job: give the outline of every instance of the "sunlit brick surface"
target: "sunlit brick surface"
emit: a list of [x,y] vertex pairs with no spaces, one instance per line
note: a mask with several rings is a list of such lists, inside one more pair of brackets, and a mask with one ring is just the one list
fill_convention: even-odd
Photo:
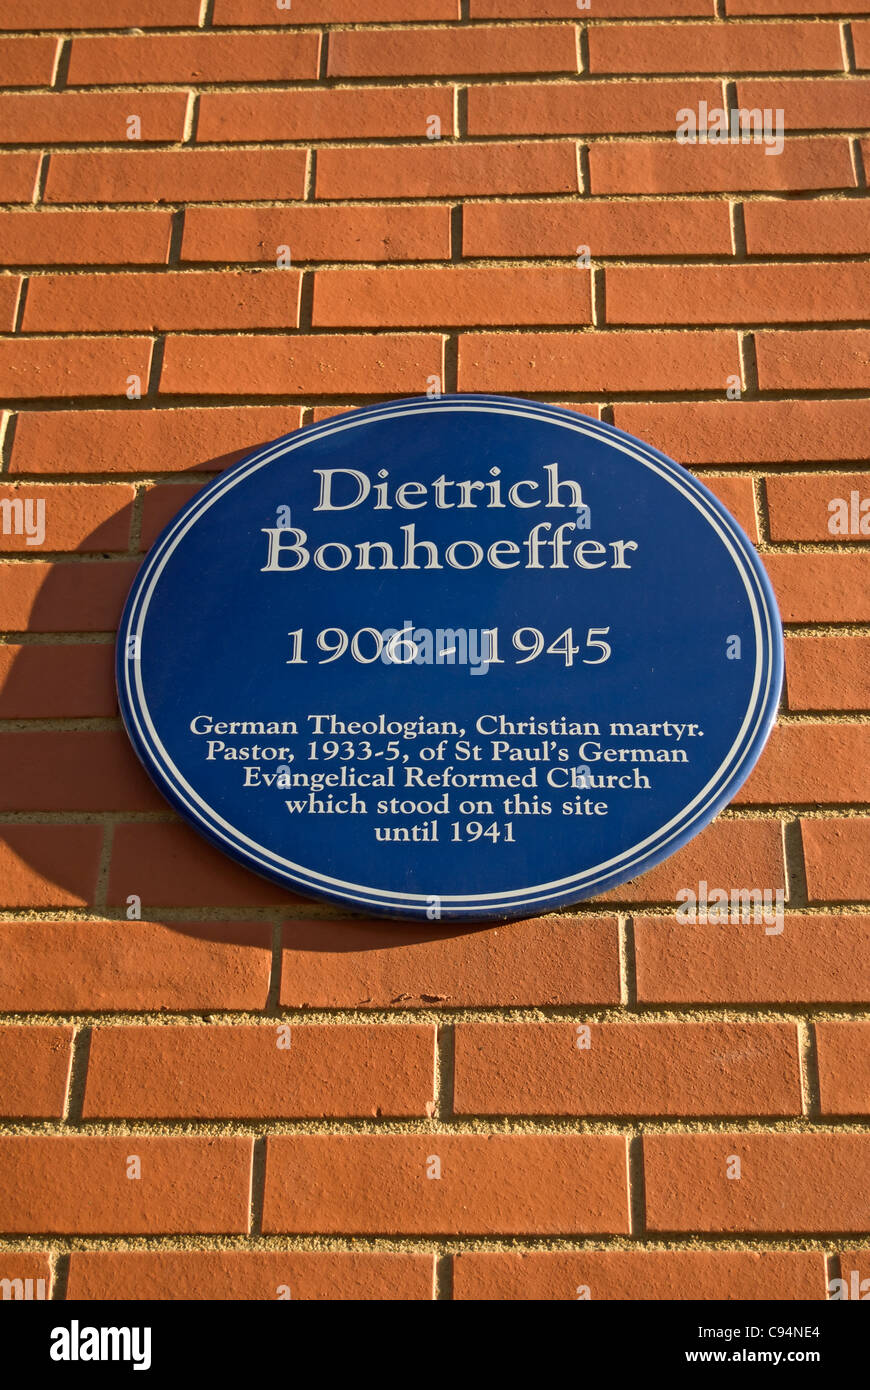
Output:
[[[68,0],[6,0],[0,9],[0,513],[0,818],[0,1277],[69,1298],[314,1299],[821,1298],[841,1269],[870,1269],[866,1175],[870,1140],[870,554],[870,2],[859,0],[429,0]],[[516,394],[572,407],[636,434],[687,465],[726,503],[761,550],[786,624],[787,675],[779,726],[755,773],[713,825],[655,870],[573,913],[475,931],[374,922],[304,902],[239,867],[178,821],[140,768],[120,724],[112,680],[112,634],[139,560],[162,526],[205,480],[261,442],[354,406],[423,393],[434,376],[445,390]],[[781,893],[776,925],[675,921],[675,895],[700,883]],[[681,119],[700,108],[781,112],[778,139],[677,141]]]

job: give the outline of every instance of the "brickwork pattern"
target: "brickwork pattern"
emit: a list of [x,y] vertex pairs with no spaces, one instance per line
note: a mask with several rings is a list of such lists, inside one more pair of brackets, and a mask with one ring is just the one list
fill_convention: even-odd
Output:
[[[870,1268],[870,664],[867,534],[830,531],[830,499],[844,498],[861,521],[870,428],[870,0],[451,0],[5,0],[0,13],[0,461],[4,527],[0,545],[0,1279],[43,1281],[50,1298],[482,1298],[825,1298],[828,1280]],[[734,512],[763,554],[786,622],[787,680],[779,724],[755,773],[713,826],[653,872],[572,913],[471,932],[371,923],[294,898],[221,857],[173,815],[137,763],[119,721],[112,680],[113,628],[144,549],[204,480],[260,442],[352,406],[423,392],[434,375],[447,391],[495,391],[565,404],[637,434],[692,468]],[[675,893],[700,882],[785,890],[785,930],[676,923]],[[676,143],[677,110],[782,108],[785,145]],[[35,546],[10,521],[25,502],[45,502],[45,539]]]

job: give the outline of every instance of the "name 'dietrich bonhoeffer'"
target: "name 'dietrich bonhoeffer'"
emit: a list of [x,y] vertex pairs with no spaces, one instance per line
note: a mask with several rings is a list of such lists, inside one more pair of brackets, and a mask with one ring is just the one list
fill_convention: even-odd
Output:
[[501,537],[486,546],[466,536],[442,546],[432,539],[418,538],[414,522],[399,526],[403,538],[395,543],[382,539],[363,540],[351,545],[339,540],[327,540],[312,548],[306,531],[291,525],[261,528],[267,537],[267,556],[261,572],[293,573],[312,563],[319,571],[335,572],[350,568],[360,571],[385,570],[472,570],[485,563],[499,571],[517,568],[566,570],[572,564],[583,570],[631,568],[627,555],[639,548],[635,540],[615,539],[606,543],[591,539],[578,540],[571,533],[589,529],[591,513],[576,479],[559,479],[559,464],[544,465],[541,479],[528,478],[505,484],[497,466],[489,469],[489,480],[448,480],[443,474],[430,483],[409,480],[390,488],[388,469],[377,471],[381,482],[375,483],[364,473],[353,468],[313,469],[320,479],[320,494],[314,512],[348,513],[371,499],[372,511],[414,511],[433,506],[437,511],[517,508],[525,511],[540,507],[574,511],[576,519],[555,525],[550,520],[534,523],[523,542]]

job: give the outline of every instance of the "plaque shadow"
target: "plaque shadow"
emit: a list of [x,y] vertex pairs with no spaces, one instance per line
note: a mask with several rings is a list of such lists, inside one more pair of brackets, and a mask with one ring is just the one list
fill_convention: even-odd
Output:
[[[65,719],[73,718],[81,729],[108,730],[110,721],[122,732],[128,758],[149,785],[153,785],[124,733],[114,687],[114,642],[91,642],[91,637],[116,634],[127,593],[154,539],[182,506],[218,474],[263,446],[253,445],[197,464],[196,471],[167,475],[150,489],[140,513],[144,549],[134,556],[109,546],[120,518],[132,514],[132,503],[125,502],[82,539],[74,552],[23,550],[9,554],[28,554],[50,567],[29,601],[28,623],[2,629],[20,650],[0,677],[0,715],[15,732],[40,732],[29,727],[32,719],[44,720],[51,730],[63,731]],[[180,817],[168,822],[160,815],[159,826],[197,842],[197,855],[212,862],[203,871],[211,880],[231,879],[237,885],[232,902],[162,903],[148,907],[147,892],[142,895],[142,920],[160,922],[183,934],[238,944],[255,944],[252,935],[253,916],[247,920],[167,920],[166,911],[269,911],[270,921],[285,909],[292,910],[293,949],[314,952],[361,952],[473,935],[500,925],[493,922],[432,922],[355,913],[339,904],[293,894],[222,853]],[[42,827],[91,827],[103,840],[100,810],[70,807],[59,811],[50,805],[51,770],[41,784],[47,792],[46,804],[24,810],[10,805],[4,813],[18,818],[0,823],[0,837],[11,860],[2,905],[9,912],[47,911],[60,921],[69,910],[89,910],[106,920],[128,921],[123,899],[99,905],[82,899],[81,885],[97,834],[63,846],[61,837],[32,833]],[[86,645],[106,653],[106,673],[99,679],[95,711],[72,715],[33,713],[33,647],[79,651]],[[78,597],[82,621],[60,623],[58,615],[74,610]],[[87,606],[112,619],[88,627]],[[155,810],[176,814],[155,786]],[[249,901],[237,892],[241,875],[253,885]],[[26,781],[27,769],[20,765],[12,781]],[[96,582],[101,565],[106,566],[104,591]],[[119,826],[135,822],[125,819],[123,811],[113,813]],[[139,824],[156,824],[154,814],[138,818]],[[145,886],[149,867],[145,864],[139,881]],[[26,492],[38,491],[39,484],[26,483]],[[19,881],[21,901],[13,901]]]

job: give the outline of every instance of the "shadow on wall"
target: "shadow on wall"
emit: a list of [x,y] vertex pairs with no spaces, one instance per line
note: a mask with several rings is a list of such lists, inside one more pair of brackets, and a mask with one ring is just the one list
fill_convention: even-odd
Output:
[[[140,898],[142,920],[162,921],[162,909],[225,911],[311,907],[312,916],[293,923],[296,949],[335,952],[372,950],[475,934],[485,926],[318,916],[343,909],[290,894],[224,855],[176,816],[142,767],[121,724],[114,685],[114,642],[88,640],[115,631],[140,560],[119,555],[118,529],[129,525],[132,508],[127,502],[80,541],[74,561],[48,564],[36,590],[24,601],[29,616],[16,621],[38,640],[22,645],[0,669],[0,717],[15,723],[5,739],[16,744],[5,760],[0,812],[27,817],[0,826],[0,837],[9,849],[2,904],[12,910],[86,908],[125,921],[129,895]],[[240,461],[258,445],[201,463],[205,478],[154,484],[144,497],[140,543],[146,552],[179,509],[219,471]],[[214,939],[242,943],[251,940],[251,923],[213,922]],[[166,925],[200,938],[210,936],[210,923],[175,921]],[[106,812],[111,812],[109,872],[102,871]],[[73,717],[80,725],[70,732],[56,721]],[[53,721],[48,727],[32,728],[33,718]],[[50,515],[44,549],[51,553]]]

